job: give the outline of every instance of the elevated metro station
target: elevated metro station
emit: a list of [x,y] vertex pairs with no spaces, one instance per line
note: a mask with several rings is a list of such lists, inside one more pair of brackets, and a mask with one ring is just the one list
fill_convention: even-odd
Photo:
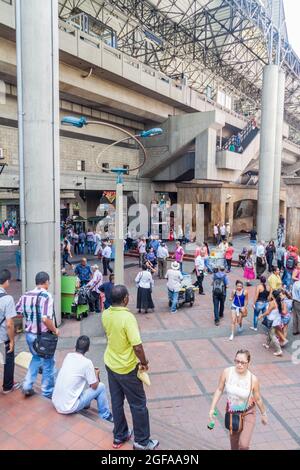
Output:
[[[205,237],[211,236],[214,222],[229,222],[235,234],[261,223],[257,218],[257,199],[265,200],[262,216],[266,223],[273,219],[272,235],[274,236],[279,213],[287,219],[287,235],[290,242],[299,243],[300,203],[299,179],[300,169],[300,62],[289,45],[282,1],[212,0],[151,1],[109,0],[58,0],[59,49],[59,102],[60,118],[69,115],[113,123],[136,134],[150,127],[162,127],[163,134],[146,142],[148,160],[141,170],[124,176],[124,190],[129,205],[139,202],[150,208],[152,201],[166,197],[178,204],[204,204],[205,220]],[[115,177],[109,170],[115,166],[125,168],[137,166],[143,156],[133,141],[122,142],[105,152],[106,146],[123,137],[118,130],[92,125],[84,129],[60,127],[60,207],[62,217],[76,215],[86,219],[96,215],[100,201],[115,190]],[[0,213],[2,218],[18,216],[19,190],[16,21],[14,0],[0,0],[0,78],[2,82],[0,112],[0,143],[3,171],[0,177]],[[262,126],[269,127],[275,114],[280,116],[280,104],[270,102],[270,95],[278,94],[272,73],[263,81],[264,69],[269,66],[282,70],[285,96],[283,119],[277,117],[276,144],[272,135],[262,138]],[[33,23],[44,22],[43,12],[31,0],[25,4]],[[274,156],[269,151],[272,138],[280,166],[277,176],[281,188],[273,189]],[[48,34],[45,30],[45,37],[36,37],[42,48]],[[40,159],[43,166],[44,149],[40,148]],[[239,148],[233,144],[239,134]],[[277,210],[273,206],[273,199],[278,199]],[[263,123],[263,112],[268,116]]]

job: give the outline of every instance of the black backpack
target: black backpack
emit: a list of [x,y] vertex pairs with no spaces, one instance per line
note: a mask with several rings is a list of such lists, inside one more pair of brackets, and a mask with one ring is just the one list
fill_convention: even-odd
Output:
[[286,267],[288,270],[292,270],[294,269],[296,264],[295,259],[293,256],[289,256],[287,259],[286,263]]
[[216,295],[224,295],[225,293],[225,285],[224,278],[216,278],[213,282],[213,294]]

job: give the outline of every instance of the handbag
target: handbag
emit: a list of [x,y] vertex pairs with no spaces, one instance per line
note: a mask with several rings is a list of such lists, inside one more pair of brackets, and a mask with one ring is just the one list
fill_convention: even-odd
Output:
[[273,320],[268,319],[267,316],[264,316],[263,320],[262,321],[262,325],[264,325],[267,329],[271,329],[273,324]]
[[225,428],[230,431],[231,436],[234,432],[241,432],[243,429],[243,422],[245,415],[246,414],[249,401],[252,391],[252,373],[251,375],[250,390],[248,398],[246,404],[245,409],[242,413],[238,412],[235,412],[231,413],[227,411],[225,414]]
[[238,300],[240,307],[241,314],[242,318],[243,318],[247,317],[248,313],[248,308],[246,306],[242,307],[241,305],[239,296],[237,295]]
[[[41,332],[41,322],[39,308],[39,299],[41,295],[40,293],[37,297],[36,306],[37,335],[37,337],[33,343],[33,347],[36,352],[38,356],[44,359],[49,359],[53,357],[55,353],[57,346],[58,340],[58,336],[49,331],[45,332]],[[55,326],[57,329],[57,324],[56,320],[55,311],[54,312],[54,320]]]

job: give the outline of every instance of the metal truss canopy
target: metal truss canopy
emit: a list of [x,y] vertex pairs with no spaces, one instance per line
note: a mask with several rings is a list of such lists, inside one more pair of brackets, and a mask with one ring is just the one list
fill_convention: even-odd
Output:
[[[259,0],[83,0],[60,0],[60,15],[64,20],[74,11],[79,9],[91,14],[116,30],[118,38],[118,48],[129,55],[134,57],[170,76],[176,77],[180,76],[185,77],[189,85],[203,93],[209,85],[215,94],[220,87],[235,97],[237,111],[244,112],[248,109],[259,109],[262,83],[262,70],[265,64],[276,62],[286,71],[286,120],[300,131],[300,61],[288,43],[284,18],[281,12],[283,0],[264,0],[264,4]],[[279,9],[279,22],[274,21],[274,5]]]

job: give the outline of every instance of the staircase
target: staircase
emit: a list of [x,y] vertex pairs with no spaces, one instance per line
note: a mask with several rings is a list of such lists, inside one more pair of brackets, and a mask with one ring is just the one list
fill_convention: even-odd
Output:
[[[254,122],[250,121],[249,122],[245,128],[239,133],[241,143],[241,147],[242,147],[244,151],[253,140],[256,136],[258,134],[259,130],[257,127],[253,128],[253,123]],[[236,136],[234,135],[227,140],[222,149],[224,150],[228,150],[231,145],[236,145]]]

